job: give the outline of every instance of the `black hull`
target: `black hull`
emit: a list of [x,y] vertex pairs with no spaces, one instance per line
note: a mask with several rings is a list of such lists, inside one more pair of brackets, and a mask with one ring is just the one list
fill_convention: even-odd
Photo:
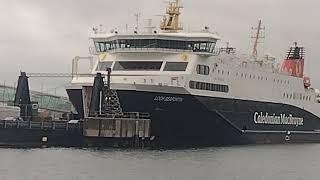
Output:
[[[284,143],[311,143],[320,142],[320,118],[305,110],[289,105],[272,103],[219,98],[209,97],[195,96],[183,94],[173,94],[127,90],[117,90],[118,95],[123,111],[128,112],[147,112],[151,114],[152,127],[151,134],[155,137],[154,141],[157,146],[174,147],[190,147],[209,146],[226,145],[249,144]],[[295,117],[302,117],[304,120],[303,125],[288,125],[256,124],[253,119],[254,112],[266,112],[270,114],[291,114]],[[82,104],[75,101],[72,99],[79,99],[79,90],[69,90],[70,99],[79,111],[83,111]]]
[[[25,148],[36,147],[79,147],[83,146],[83,140],[82,131],[76,131],[72,132],[68,131],[46,130],[25,129],[17,128],[0,128],[0,146],[3,147]],[[46,140],[43,139],[46,138]]]

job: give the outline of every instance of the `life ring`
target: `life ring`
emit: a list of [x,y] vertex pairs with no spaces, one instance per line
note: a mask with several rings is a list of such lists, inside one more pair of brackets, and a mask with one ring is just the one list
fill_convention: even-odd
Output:
[[189,57],[188,58],[188,54],[184,53],[182,54],[181,55],[181,59],[185,61],[187,61]]

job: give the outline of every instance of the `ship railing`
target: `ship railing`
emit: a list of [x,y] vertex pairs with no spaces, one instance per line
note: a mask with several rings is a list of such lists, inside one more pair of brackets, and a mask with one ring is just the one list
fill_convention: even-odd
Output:
[[135,112],[125,112],[122,114],[108,114],[100,116],[108,119],[130,119],[134,120],[141,119],[150,119],[150,115],[149,113]]
[[69,131],[82,130],[83,124],[83,122],[79,121],[78,123],[58,122],[47,122],[43,121],[39,122],[27,121],[7,120],[0,120],[0,129],[7,129],[11,128],[20,129],[30,129],[49,130],[62,130]]

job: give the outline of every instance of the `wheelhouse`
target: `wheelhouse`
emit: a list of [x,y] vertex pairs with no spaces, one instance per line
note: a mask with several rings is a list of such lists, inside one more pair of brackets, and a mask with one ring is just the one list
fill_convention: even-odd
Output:
[[159,52],[163,51],[186,52],[202,53],[215,54],[215,49],[216,43],[218,39],[215,35],[208,33],[187,33],[189,34],[181,33],[163,33],[161,34],[135,34],[129,35],[121,34],[110,34],[103,37],[102,36],[98,37],[96,36],[92,38],[94,43],[95,50],[97,54],[102,53],[109,53],[123,51],[129,52],[144,51],[148,51],[153,50]]

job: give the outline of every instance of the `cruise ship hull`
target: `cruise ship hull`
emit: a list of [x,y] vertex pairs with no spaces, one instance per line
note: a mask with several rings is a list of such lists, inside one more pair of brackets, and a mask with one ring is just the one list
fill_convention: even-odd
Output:
[[[119,90],[117,92],[122,108],[124,112],[148,112],[151,116],[151,135],[154,136],[154,144],[161,147],[188,147],[211,146],[225,145],[248,144],[285,143],[305,143],[320,142],[320,118],[305,110],[290,105],[264,102],[201,96],[196,96],[188,94],[183,94],[143,91],[131,90]],[[276,115],[298,117],[295,121],[277,123],[276,121],[267,122],[256,122],[259,115],[263,116],[268,114],[274,117]],[[70,98],[78,111],[83,112],[83,107],[81,100],[81,90],[69,89],[68,92]]]

